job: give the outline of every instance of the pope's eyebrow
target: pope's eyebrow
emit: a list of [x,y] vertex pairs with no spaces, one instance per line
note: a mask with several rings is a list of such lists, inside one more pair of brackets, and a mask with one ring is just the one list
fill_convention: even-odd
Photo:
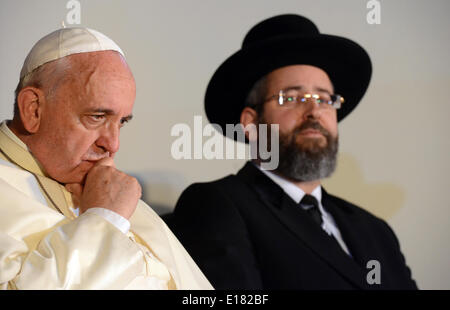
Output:
[[111,115],[115,114],[113,110],[109,109],[97,108],[98,109],[93,109],[89,110],[89,112],[96,113],[102,113]]
[[[110,109],[105,109],[102,108],[98,109],[94,109],[88,112],[95,113],[103,113],[109,115],[114,115],[115,113],[114,111]],[[133,117],[133,115],[131,114],[121,118],[122,123],[124,121],[130,121]]]
[[132,116],[131,114],[127,116],[122,118],[121,121],[122,122],[128,122],[132,120],[133,116],[133,114]]

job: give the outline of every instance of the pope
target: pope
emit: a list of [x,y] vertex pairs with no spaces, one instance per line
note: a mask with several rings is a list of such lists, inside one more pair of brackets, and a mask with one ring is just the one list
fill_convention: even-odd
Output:
[[25,59],[16,91],[13,120],[2,121],[0,127],[0,211],[0,288],[7,289],[212,289],[210,283],[169,229],[150,207],[140,200],[141,188],[136,179],[118,170],[114,164],[114,157],[118,150],[120,129],[131,120],[136,90],[134,77],[119,46],[103,34],[89,28],[64,28],[50,33],[35,44]]

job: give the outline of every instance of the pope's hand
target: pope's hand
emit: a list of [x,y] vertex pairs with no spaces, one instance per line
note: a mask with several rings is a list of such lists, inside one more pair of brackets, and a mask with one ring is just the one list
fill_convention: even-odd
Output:
[[71,192],[74,199],[74,203],[78,205],[80,209],[80,214],[91,208],[98,207],[108,209],[115,212],[128,219],[129,219],[134,212],[141,194],[141,187],[136,179],[116,169],[112,158],[106,158],[97,162],[88,172],[84,186],[77,184],[67,184],[66,189]]

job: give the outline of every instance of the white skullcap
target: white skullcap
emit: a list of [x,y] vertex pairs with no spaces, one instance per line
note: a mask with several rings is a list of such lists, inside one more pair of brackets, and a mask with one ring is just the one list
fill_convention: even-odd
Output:
[[51,33],[40,39],[33,47],[25,59],[20,75],[21,78],[28,74],[38,67],[46,63],[72,54],[110,50],[119,52],[123,57],[124,54],[118,45],[108,37],[97,31],[87,28],[76,27],[72,28],[62,28]]

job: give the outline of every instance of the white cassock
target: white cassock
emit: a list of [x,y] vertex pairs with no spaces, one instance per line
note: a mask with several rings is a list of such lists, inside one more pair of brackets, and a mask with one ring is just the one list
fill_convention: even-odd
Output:
[[35,159],[3,122],[0,127],[0,288],[5,289],[199,289],[212,289],[211,285],[184,248],[157,214],[141,200],[130,220],[131,226],[130,231],[125,234],[103,217],[93,212],[86,212],[79,216],[74,212],[71,194],[65,190],[64,186],[47,177]]

